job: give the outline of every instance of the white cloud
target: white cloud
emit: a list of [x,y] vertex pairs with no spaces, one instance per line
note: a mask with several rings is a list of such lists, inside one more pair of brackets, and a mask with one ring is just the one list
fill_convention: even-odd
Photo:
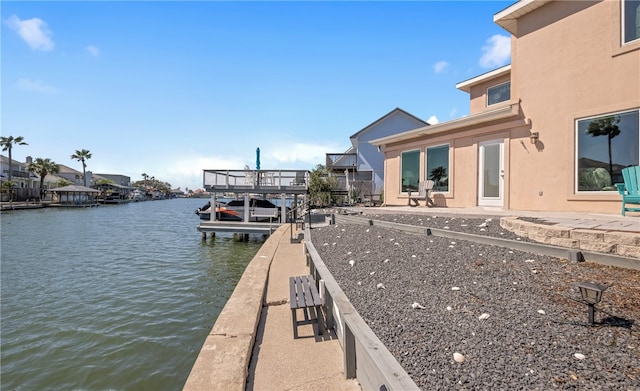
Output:
[[437,74],[440,73],[449,65],[448,62],[444,61],[439,61],[433,65],[434,72]]
[[95,57],[97,57],[100,55],[100,51],[98,47],[91,45],[89,45],[85,47],[85,50],[90,54]]
[[47,23],[38,18],[22,20],[15,15],[13,15],[4,21],[4,22],[24,40],[29,47],[35,50],[48,51],[52,51],[54,48],[54,41],[51,39],[52,33],[47,27]]
[[439,123],[439,122],[438,118],[434,115],[433,115],[429,117],[427,121],[430,125],[434,125]]
[[317,164],[325,164],[327,152],[343,152],[347,148],[336,145],[310,144],[297,142],[286,146],[280,145],[274,145],[270,147],[272,149],[266,149],[262,152],[266,152],[266,159],[274,161],[275,165],[280,165],[284,163],[291,165],[292,164],[299,166],[305,166],[310,169],[314,168]]
[[54,94],[59,91],[54,87],[39,80],[35,80],[24,78],[20,78],[17,82],[17,87],[21,90],[30,92],[34,92],[50,94]]
[[155,177],[170,183],[175,188],[179,187],[183,188],[197,189],[203,187],[203,169],[242,169],[245,163],[239,158],[235,157],[231,158],[219,157],[182,156],[173,161],[167,162],[155,166],[154,173]]
[[457,114],[457,108],[453,108],[450,112],[449,117],[452,118]]
[[485,68],[492,68],[504,65],[510,61],[511,51],[511,41],[510,37],[496,34],[487,39],[485,46],[482,47],[483,54],[479,61],[480,65]]

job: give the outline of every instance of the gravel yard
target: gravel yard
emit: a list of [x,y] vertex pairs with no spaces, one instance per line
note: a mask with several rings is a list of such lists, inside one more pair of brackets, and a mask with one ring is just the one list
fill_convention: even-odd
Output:
[[[373,226],[339,224],[311,229],[311,240],[336,280],[364,319],[421,389],[485,389],[489,390],[600,389],[640,390],[640,272],[586,263],[576,263],[551,257],[438,237],[407,234],[395,230]],[[381,214],[366,217],[409,224],[517,239],[515,235],[499,227],[499,218],[483,217],[408,215]],[[574,283],[591,280],[609,285],[596,309],[596,326],[587,326],[587,306],[577,301],[579,293]]]

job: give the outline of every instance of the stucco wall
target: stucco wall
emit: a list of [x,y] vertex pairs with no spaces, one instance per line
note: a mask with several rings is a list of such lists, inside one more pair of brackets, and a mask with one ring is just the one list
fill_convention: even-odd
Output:
[[495,104],[487,107],[487,89],[509,81],[510,79],[509,75],[507,74],[473,86],[470,89],[470,113],[471,115],[495,108],[500,106],[502,104]]
[[[578,194],[575,190],[576,161],[575,119],[640,108],[640,42],[622,46],[620,42],[620,1],[586,2],[555,1],[518,18],[517,34],[512,37],[511,100],[508,104],[521,104],[519,117],[470,127],[460,127],[434,137],[428,136],[385,146],[386,165],[385,200],[389,205],[407,205],[407,196],[400,194],[400,152],[417,148],[421,149],[421,178],[425,178],[424,167],[424,147],[448,142],[455,147],[451,149],[450,170],[453,174],[449,192],[436,196],[448,207],[470,207],[478,205],[478,143],[487,140],[504,138],[504,208],[520,210],[582,211],[619,214],[621,199],[617,192],[597,192]],[[508,76],[501,76],[472,86],[470,90],[470,108],[473,115],[501,105],[486,108],[486,88],[508,80]],[[530,143],[529,132],[539,132],[540,139],[534,144]]]
[[531,119],[532,130],[540,133],[540,140],[533,151],[520,151],[512,155],[511,165],[527,175],[511,175],[511,209],[542,209],[618,213],[620,208],[620,197],[615,191],[608,194],[577,195],[575,191],[575,119],[635,108],[640,105],[640,43],[634,44],[635,50],[620,54],[620,3],[616,1],[592,2],[577,2],[557,1],[540,8],[518,20],[518,33],[512,47],[512,96],[520,98],[523,114]]

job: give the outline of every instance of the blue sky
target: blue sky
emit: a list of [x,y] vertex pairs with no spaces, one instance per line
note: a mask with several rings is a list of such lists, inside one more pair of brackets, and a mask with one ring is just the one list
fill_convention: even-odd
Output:
[[241,169],[246,165],[255,168],[255,150],[261,148],[261,169],[310,169],[325,162],[325,153],[344,152],[350,145],[348,137],[397,107],[434,124],[469,115],[469,95],[455,88],[455,84],[510,62],[509,34],[493,22],[493,16],[514,1],[306,2],[133,1],[57,2],[3,1],[1,7],[1,135],[23,136],[30,145],[14,147],[13,158],[22,162],[26,156],[45,158],[81,170],[80,163],[69,158],[78,149],[89,149],[93,155],[86,167],[93,172],[129,175],[135,182],[144,173],[182,188],[202,188],[202,169]]

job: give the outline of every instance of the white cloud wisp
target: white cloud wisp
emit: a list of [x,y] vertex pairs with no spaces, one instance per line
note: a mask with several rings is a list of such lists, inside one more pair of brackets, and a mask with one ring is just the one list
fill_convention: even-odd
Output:
[[440,61],[436,63],[435,63],[433,67],[435,73],[438,74],[444,71],[447,66],[449,65],[448,62],[444,61]]
[[17,33],[20,37],[31,49],[45,51],[52,51],[55,45],[51,37],[52,33],[48,28],[46,23],[42,19],[36,18],[22,20],[14,14],[4,21],[7,26]]
[[89,45],[85,47],[85,50],[90,54],[95,57],[98,57],[100,54],[100,49],[93,45]]
[[510,37],[497,34],[488,39],[482,49],[483,54],[479,61],[480,65],[485,68],[492,68],[501,66],[506,64],[510,61],[511,51],[511,41]]
[[16,82],[18,89],[29,92],[33,92],[49,94],[55,94],[59,91],[56,88],[43,82],[39,80],[34,80],[25,78],[21,78]]

